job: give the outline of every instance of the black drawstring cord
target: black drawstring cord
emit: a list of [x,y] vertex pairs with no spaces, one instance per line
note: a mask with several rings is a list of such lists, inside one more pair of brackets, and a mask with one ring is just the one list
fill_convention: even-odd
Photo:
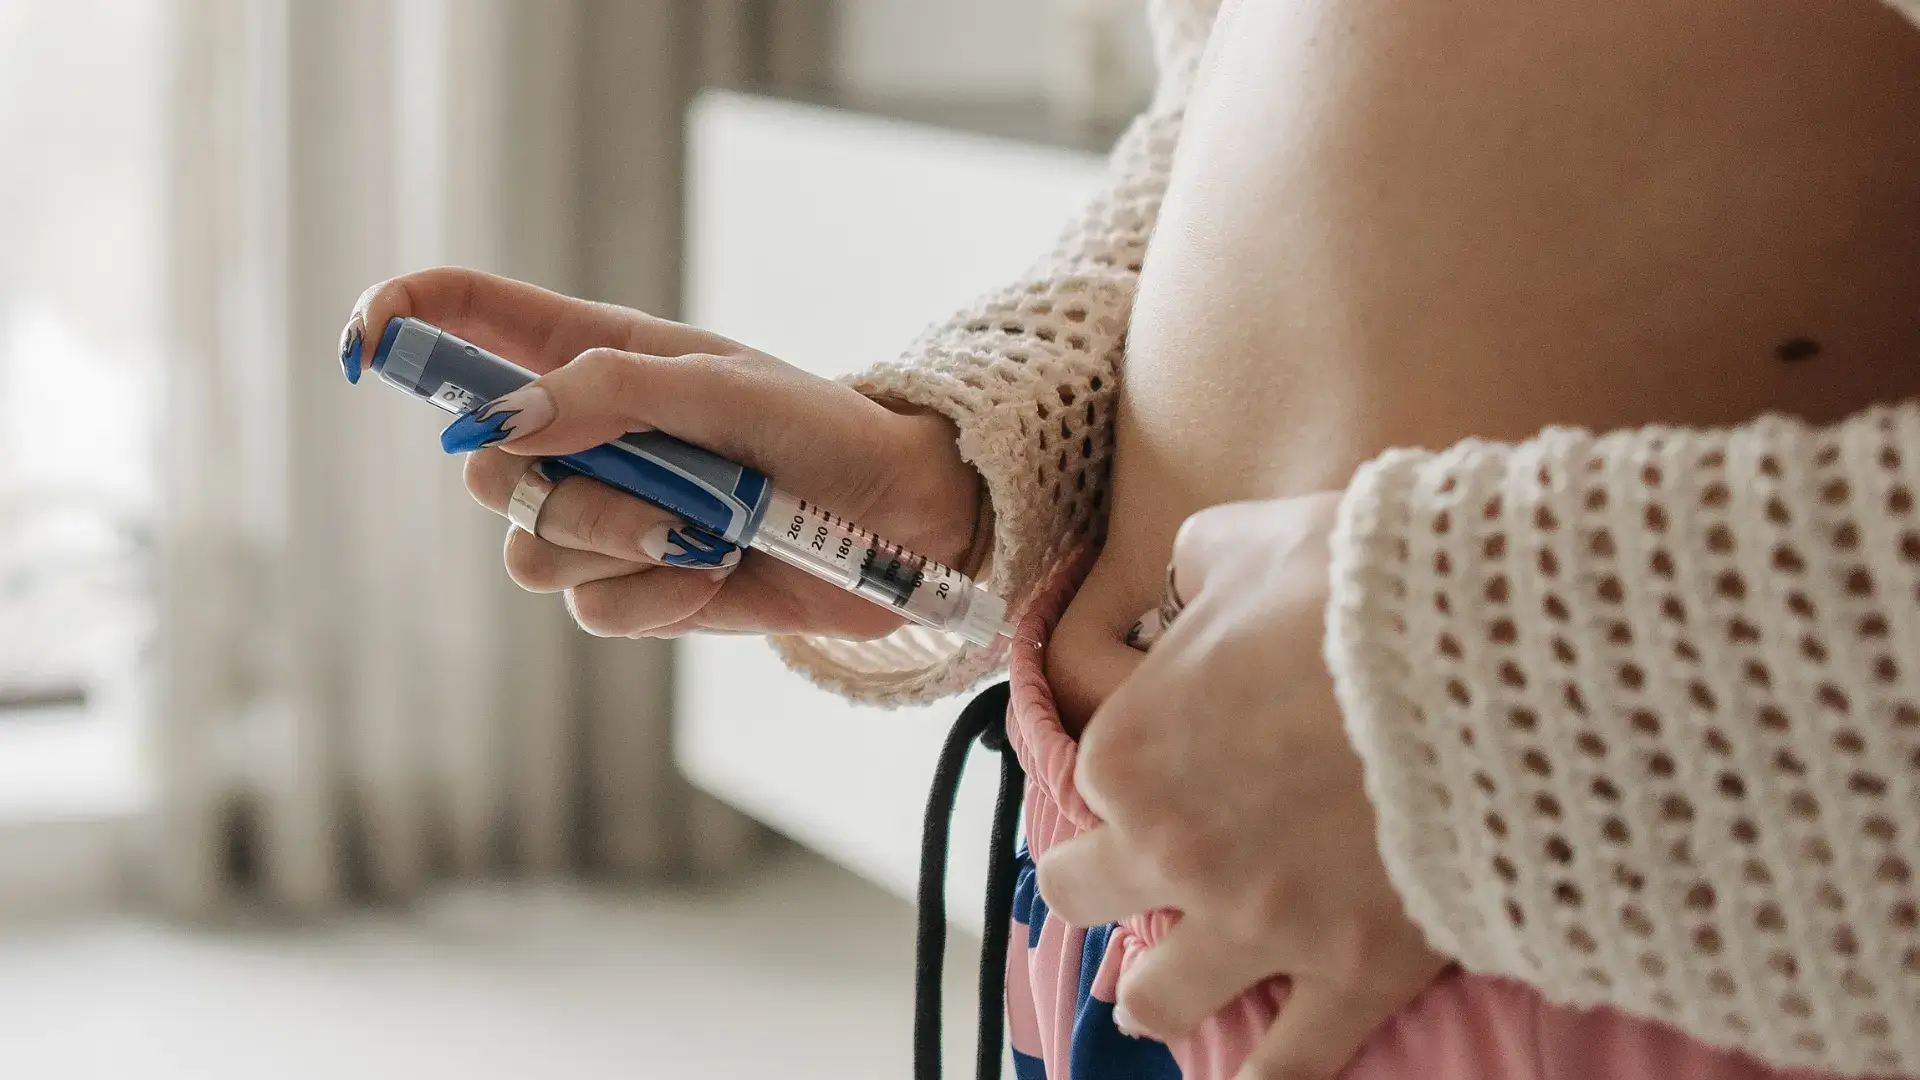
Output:
[[1025,773],[1006,735],[1004,703],[1000,723],[990,724],[980,737],[983,745],[1001,754],[1002,765],[991,834],[979,985],[978,1080],[999,1080],[1003,1058],[1006,977],[1017,870],[1015,846],[1025,782]]
[[975,739],[1001,755],[1002,767],[993,824],[981,955],[977,1071],[978,1080],[999,1080],[1003,1058],[1005,981],[1016,867],[1014,843],[1025,777],[1005,732],[1010,688],[1003,682],[980,693],[962,711],[944,743],[930,790],[925,818],[919,879],[915,985],[914,1080],[941,1080],[942,986],[946,932],[945,884],[952,818],[965,761]]

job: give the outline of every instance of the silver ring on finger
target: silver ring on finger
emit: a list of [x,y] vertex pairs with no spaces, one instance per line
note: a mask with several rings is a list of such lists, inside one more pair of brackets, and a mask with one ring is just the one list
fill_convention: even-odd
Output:
[[1168,563],[1159,612],[1163,631],[1170,626],[1183,609],[1186,602],[1180,595],[1176,585],[1174,564]]
[[545,502],[558,485],[547,475],[542,462],[535,461],[525,470],[512,491],[507,506],[507,517],[514,526],[537,537],[539,517]]

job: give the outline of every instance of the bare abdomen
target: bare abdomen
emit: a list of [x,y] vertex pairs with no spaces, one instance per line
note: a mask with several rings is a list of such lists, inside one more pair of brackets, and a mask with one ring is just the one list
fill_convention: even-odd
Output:
[[1467,436],[1519,440],[1552,423],[1608,428],[1656,423],[1728,425],[1771,410],[1829,422],[1874,401],[1920,394],[1920,30],[1866,0],[1626,0],[1604,5],[1542,5],[1525,0],[1430,5],[1405,0],[1230,0],[1187,122],[1176,173],[1143,275],[1120,402],[1109,544],[1057,634],[1049,669],[1070,719],[1083,719],[1134,661],[1117,639],[1156,598],[1174,532],[1189,513],[1214,503],[1339,488],[1359,463],[1393,445],[1444,446]]

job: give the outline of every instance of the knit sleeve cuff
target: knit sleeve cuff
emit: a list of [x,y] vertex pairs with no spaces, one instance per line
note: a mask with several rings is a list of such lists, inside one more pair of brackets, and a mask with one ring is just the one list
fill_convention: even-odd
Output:
[[1522,980],[1561,1004],[1607,1006],[1663,1021],[1710,1045],[1735,1049],[1773,1066],[1901,1076],[1920,1068],[1920,916],[1913,839],[1920,829],[1920,614],[1920,405],[1876,407],[1828,428],[1771,416],[1727,430],[1550,431],[1517,446],[1466,442],[1440,453],[1394,451],[1359,470],[1342,501],[1333,546],[1326,652],[1350,738],[1365,763],[1383,859],[1408,911],[1436,946],[1470,969]]

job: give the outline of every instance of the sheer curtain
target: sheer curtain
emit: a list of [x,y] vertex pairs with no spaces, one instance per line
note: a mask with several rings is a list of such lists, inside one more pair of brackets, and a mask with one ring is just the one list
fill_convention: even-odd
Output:
[[758,829],[683,784],[671,767],[668,652],[660,644],[595,641],[573,629],[557,599],[519,594],[498,569],[503,524],[464,499],[457,462],[437,454],[435,414],[373,386],[347,387],[334,359],[340,324],[359,289],[401,270],[446,262],[483,267],[564,290],[671,313],[678,297],[681,123],[687,96],[702,83],[817,83],[829,48],[822,0],[176,0],[171,318],[162,507],[162,637],[155,760],[162,781],[149,867],[168,902],[184,915],[212,914],[245,899],[293,912],[321,912],[360,896],[403,900],[442,878],[506,874],[682,875],[723,869],[751,854]]
[[153,44],[165,0],[69,0],[60,4],[0,4],[0,189],[0,400],[0,709],[93,696],[133,663],[148,632],[148,522],[152,499],[146,439],[154,414],[154,331],[159,302],[156,234],[162,113],[154,104],[164,51]]

